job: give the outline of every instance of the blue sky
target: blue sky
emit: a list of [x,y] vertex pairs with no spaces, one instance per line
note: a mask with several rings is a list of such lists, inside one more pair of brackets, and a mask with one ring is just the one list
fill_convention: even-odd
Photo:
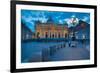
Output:
[[82,20],[88,23],[90,23],[90,13],[84,13],[80,12],[82,13],[76,12],[61,12],[51,11],[47,11],[33,10],[23,10],[22,8],[21,13],[21,21],[25,23],[25,24],[30,30],[34,32],[35,21],[39,20],[41,23],[46,23],[50,16],[51,19],[52,17],[52,21],[56,24],[62,24],[62,25],[66,23],[67,23],[69,28],[70,27],[72,26],[71,21],[71,19],[75,17],[78,24],[79,19],[80,20]]

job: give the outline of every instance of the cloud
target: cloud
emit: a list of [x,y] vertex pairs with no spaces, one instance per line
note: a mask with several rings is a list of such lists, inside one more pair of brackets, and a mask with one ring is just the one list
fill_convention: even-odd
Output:
[[25,14],[23,17],[22,15],[22,20],[25,22],[29,22],[33,21],[34,22],[39,20],[40,22],[45,23],[47,22],[48,18],[47,18],[43,15],[39,17],[40,16],[36,17],[30,16],[26,17]]
[[32,17],[30,17],[22,16],[22,21],[29,22],[32,20]]
[[39,20],[40,22],[45,23],[47,22],[48,18],[46,18],[40,17]]
[[62,23],[63,25],[64,21],[60,19],[59,22],[61,25]]
[[77,17],[75,20],[72,18],[67,18],[63,20],[68,24],[68,27],[74,26],[76,26],[72,24],[75,23],[77,25],[79,23],[79,19]]
[[75,18],[76,16],[77,15],[72,15],[71,18]]
[[88,21],[89,19],[89,17],[85,16],[84,16],[82,20],[84,21]]

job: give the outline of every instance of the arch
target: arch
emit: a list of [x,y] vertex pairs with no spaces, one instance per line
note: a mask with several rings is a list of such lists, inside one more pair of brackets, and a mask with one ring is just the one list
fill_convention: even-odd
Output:
[[57,33],[55,33],[55,38],[57,38]]
[[54,34],[52,34],[52,38],[54,38]]
[[40,38],[40,32],[37,32],[37,38]]
[[45,38],[48,38],[48,32],[45,33]]
[[61,36],[59,32],[58,34],[58,38],[61,38]]
[[68,36],[66,32],[65,34],[65,38],[69,37]]

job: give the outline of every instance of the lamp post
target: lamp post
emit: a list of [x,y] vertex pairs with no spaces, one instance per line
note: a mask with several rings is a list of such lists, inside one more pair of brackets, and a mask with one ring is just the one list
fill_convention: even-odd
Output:
[[75,41],[76,39],[75,31],[75,27],[78,23],[78,20],[75,16],[71,18],[72,30],[72,41]]
[[70,41],[69,39],[69,48],[71,46],[75,47],[76,46],[76,42],[73,42],[76,40],[75,27],[78,23],[78,17],[77,19],[74,15],[74,17],[72,17],[70,21],[72,21],[70,23],[72,26],[70,38],[71,37]]

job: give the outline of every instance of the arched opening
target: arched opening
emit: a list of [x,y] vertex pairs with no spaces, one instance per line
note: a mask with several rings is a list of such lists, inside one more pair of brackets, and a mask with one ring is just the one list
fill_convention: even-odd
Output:
[[66,32],[65,34],[65,38],[69,37],[68,36]]
[[48,38],[48,32],[45,33],[45,38]]
[[57,38],[57,33],[55,33],[55,38]]
[[40,34],[41,33],[37,32],[37,38],[40,38]]
[[59,32],[58,34],[58,38],[60,38],[61,37]]
[[51,38],[52,38],[51,31],[49,35],[50,37]]
[[54,38],[54,34],[52,34],[52,38]]

